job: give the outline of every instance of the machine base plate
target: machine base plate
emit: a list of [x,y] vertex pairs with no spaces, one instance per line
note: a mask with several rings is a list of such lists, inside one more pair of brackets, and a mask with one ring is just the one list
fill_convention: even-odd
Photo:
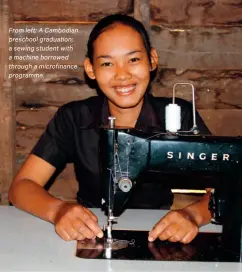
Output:
[[78,241],[77,244],[76,256],[80,258],[97,259],[140,260],[183,261],[223,262],[239,262],[240,256],[234,254],[224,250],[221,246],[221,235],[217,233],[199,233],[195,239],[190,244],[174,243],[167,241],[161,241],[157,239],[154,243],[148,242],[148,231],[113,230],[112,234],[116,244],[111,246],[107,245],[105,237],[101,239]]

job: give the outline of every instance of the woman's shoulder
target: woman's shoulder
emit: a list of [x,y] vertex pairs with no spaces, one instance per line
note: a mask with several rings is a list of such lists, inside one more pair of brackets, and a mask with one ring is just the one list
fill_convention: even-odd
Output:
[[76,126],[86,127],[90,125],[96,117],[97,115],[97,110],[98,112],[101,107],[102,103],[102,98],[98,96],[93,96],[86,99],[74,101],[69,102],[61,106],[58,110],[55,117],[58,119],[56,120],[61,120],[65,122],[70,122],[74,124]]
[[73,101],[63,104],[59,109],[64,112],[70,112],[79,114],[86,111],[91,111],[95,110],[95,109],[101,101],[101,98],[98,96],[91,96],[93,97],[85,98],[87,99]]

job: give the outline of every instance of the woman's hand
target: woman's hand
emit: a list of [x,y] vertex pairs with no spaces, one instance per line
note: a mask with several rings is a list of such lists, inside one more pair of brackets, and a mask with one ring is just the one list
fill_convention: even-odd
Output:
[[202,197],[202,199],[196,202],[191,204],[184,208],[179,210],[175,210],[171,211],[160,220],[154,227],[149,234],[148,240],[151,242],[158,238],[161,240],[168,240],[172,242],[180,242],[186,244],[191,242],[195,238],[198,233],[200,226],[207,224],[211,221],[211,214],[208,208],[209,200],[209,194],[210,188],[206,188],[207,193]]
[[103,236],[103,232],[99,226],[97,217],[89,210],[81,205],[77,204],[64,203],[60,208],[58,212],[54,221],[56,233],[63,239],[67,241],[76,240],[82,240],[86,238],[89,239],[93,239],[97,237],[102,238]]
[[168,240],[172,242],[181,242],[185,244],[186,244],[192,241],[196,236],[198,232],[199,228],[198,224],[194,221],[190,215],[186,210],[187,209],[180,209],[182,210],[177,210],[171,211],[160,220],[153,228],[149,234],[148,240],[151,242],[158,238],[161,240]]

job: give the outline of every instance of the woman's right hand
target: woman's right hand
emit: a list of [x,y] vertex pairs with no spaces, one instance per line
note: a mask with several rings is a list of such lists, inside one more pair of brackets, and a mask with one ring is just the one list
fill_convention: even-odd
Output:
[[99,227],[97,218],[91,211],[84,207],[78,204],[64,203],[58,211],[54,221],[56,233],[63,239],[66,241],[77,240],[84,240],[85,238],[92,239],[97,237],[102,238],[103,236],[103,230]]
[[78,204],[73,204],[64,202],[48,193],[44,188],[49,179],[51,178],[56,170],[56,168],[49,163],[35,155],[31,154],[27,159],[17,174],[12,183],[9,193],[9,201],[18,208],[34,215],[54,224],[57,234],[66,241],[75,240],[82,240],[86,238],[91,239],[97,236],[101,238],[103,237],[103,232],[99,226],[97,218],[90,210]]

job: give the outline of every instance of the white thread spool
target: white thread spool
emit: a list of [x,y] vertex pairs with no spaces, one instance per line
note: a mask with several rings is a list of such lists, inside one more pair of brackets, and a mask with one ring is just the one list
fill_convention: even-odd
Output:
[[166,130],[174,133],[181,129],[181,107],[176,104],[170,104],[166,106],[165,112],[166,118],[165,117]]

